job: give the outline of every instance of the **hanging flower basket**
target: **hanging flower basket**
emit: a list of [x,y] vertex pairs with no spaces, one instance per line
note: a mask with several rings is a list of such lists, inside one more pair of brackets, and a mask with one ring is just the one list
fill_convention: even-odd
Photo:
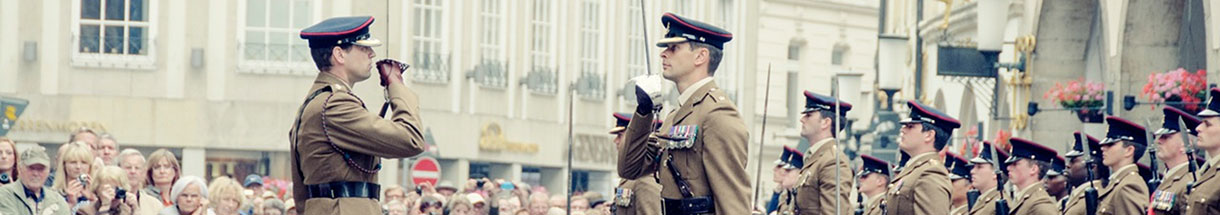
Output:
[[1150,102],[1169,105],[1190,112],[1199,112],[1204,104],[1202,103],[1207,89],[1206,70],[1198,70],[1192,73],[1182,68],[1161,73],[1153,73],[1149,75],[1148,82],[1144,87],[1140,97],[1147,97]]
[[1082,122],[1100,123],[1104,117],[1101,110],[1104,105],[1104,97],[1105,91],[1104,84],[1098,82],[1086,81],[1083,78],[1065,83],[1058,83],[1043,95],[1043,99],[1050,99],[1064,108],[1071,110],[1075,113]]

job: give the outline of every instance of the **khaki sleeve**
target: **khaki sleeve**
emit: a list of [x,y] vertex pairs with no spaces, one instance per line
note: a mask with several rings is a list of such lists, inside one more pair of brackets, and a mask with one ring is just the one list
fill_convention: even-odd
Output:
[[624,141],[622,149],[618,153],[617,169],[619,177],[627,179],[635,179],[656,172],[658,167],[656,164],[657,155],[659,151],[658,147],[648,143],[652,131],[654,118],[656,114],[645,114],[635,113],[627,128],[622,135],[624,135]]
[[[851,192],[853,176],[849,164],[844,155],[839,155],[838,147],[831,147],[834,151],[829,152],[840,156],[836,160],[832,154],[826,164],[815,173],[820,181],[829,183],[821,183],[819,188],[820,190],[818,198],[819,204],[823,206],[818,214],[840,214],[842,215],[851,214],[854,210],[849,199]],[[835,209],[837,200],[840,208]],[[835,160],[839,161],[837,166]]]
[[914,210],[911,214],[943,214],[951,209],[949,182],[946,174],[938,174],[932,170],[928,170],[914,185]]
[[717,214],[750,214],[751,209],[749,176],[746,172],[748,134],[744,125],[733,110],[732,114],[714,113],[703,124],[708,126],[702,129],[703,147],[703,157],[706,179],[712,188],[714,202]]
[[422,152],[425,145],[419,113],[418,97],[401,83],[395,82],[389,85],[388,90],[389,100],[391,104],[390,119],[380,118],[377,113],[370,112],[364,108],[360,100],[349,92],[335,92],[328,100],[325,106],[324,119],[328,136],[340,148],[358,153],[390,158],[399,158],[413,156]]

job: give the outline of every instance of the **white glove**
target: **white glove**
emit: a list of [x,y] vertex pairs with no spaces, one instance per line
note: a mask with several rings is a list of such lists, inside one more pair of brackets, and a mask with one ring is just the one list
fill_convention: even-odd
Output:
[[[662,93],[665,88],[665,82],[666,80],[659,75],[644,75],[633,78],[632,80],[635,84],[637,89],[636,95],[638,104],[652,106],[650,110],[654,111],[659,110],[663,102],[662,99]],[[645,107],[637,107],[637,111],[643,111]]]

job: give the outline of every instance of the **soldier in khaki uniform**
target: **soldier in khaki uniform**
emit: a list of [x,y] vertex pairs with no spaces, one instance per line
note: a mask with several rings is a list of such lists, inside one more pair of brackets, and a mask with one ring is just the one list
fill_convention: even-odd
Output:
[[[974,189],[978,190],[981,194],[970,209],[968,214],[975,215],[991,215],[995,214],[996,203],[1000,198],[1001,191],[997,191],[998,184],[997,175],[995,172],[998,167],[994,167],[995,161],[1002,161],[1007,160],[1009,156],[1006,151],[1001,149],[991,150],[992,144],[985,141],[979,149],[980,151],[979,155],[969,160],[973,165],[970,172],[972,179],[972,185]],[[993,156],[993,150],[997,155]]]
[[718,87],[712,77],[720,61],[724,44],[732,39],[733,34],[711,25],[667,13],[662,16],[662,23],[668,30],[666,37],[658,42],[658,46],[667,48],[660,54],[663,60],[664,78],[675,82],[679,93],[677,109],[667,115],[662,126],[655,134],[658,138],[665,139],[657,144],[648,144],[646,139],[654,133],[651,125],[660,100],[664,80],[654,74],[635,78],[638,107],[625,134],[627,142],[619,153],[619,175],[625,178],[634,178],[655,173],[659,175],[663,198],[665,214],[751,214],[749,175],[746,173],[748,132],[735,106],[723,90]]
[[860,206],[865,215],[877,215],[884,214],[885,202],[884,195],[890,180],[891,166],[888,162],[872,156],[866,155],[861,155],[862,164],[857,181],[859,193],[867,198],[867,202],[860,202]]
[[970,209],[968,203],[967,194],[972,188],[971,183],[969,162],[964,158],[956,154],[950,152],[946,152],[944,165],[949,172],[949,177],[952,185],[951,196],[952,205],[951,206],[950,215],[964,215],[968,213]]
[[1145,213],[1148,204],[1149,194],[1147,185],[1139,173],[1139,168],[1134,162],[1141,158],[1146,148],[1146,132],[1143,127],[1124,119],[1112,116],[1107,116],[1106,121],[1109,126],[1106,139],[1100,142],[1103,164],[1111,170],[1112,174],[1104,192],[1099,192],[1099,206],[1097,210],[1099,214],[1134,214]]
[[1050,215],[1059,213],[1054,199],[1048,195],[1042,181],[1051,166],[1051,162],[1058,156],[1056,151],[1031,141],[1020,138],[1012,138],[1008,141],[1012,144],[1011,156],[1005,163],[1008,175],[1017,190],[1010,200],[1012,206],[1009,214],[1017,215],[1032,214],[1043,214]]
[[912,156],[899,173],[895,176],[886,196],[887,206],[887,214],[944,214],[950,210],[950,184],[947,171],[936,153],[944,148],[950,139],[952,130],[961,126],[959,121],[933,108],[911,101],[907,101],[911,111],[908,119],[901,121],[902,125],[899,148],[904,152]]
[[775,199],[777,205],[776,210],[767,214],[782,215],[792,215],[798,213],[797,202],[798,193],[797,186],[798,180],[802,177],[799,173],[801,167],[805,166],[805,156],[799,151],[788,146],[784,146],[781,160],[777,160],[777,162],[781,179],[779,183],[777,195]]
[[[614,214],[625,215],[657,215],[661,214],[661,200],[660,196],[661,186],[652,175],[646,175],[635,178],[621,178],[618,186],[615,190],[615,195],[613,199],[612,210]],[[614,142],[617,150],[622,150],[624,141],[624,133],[632,118],[632,113],[615,113],[616,125],[609,133],[615,136]],[[659,126],[659,121],[653,124]],[[621,166],[618,168],[625,168]]]
[[806,105],[800,120],[802,125],[801,134],[805,139],[813,143],[806,152],[804,164],[800,171],[800,177],[796,189],[796,198],[797,214],[850,214],[852,210],[849,198],[850,194],[852,172],[848,158],[837,145],[836,136],[846,125],[845,115],[853,108],[851,104],[827,96],[805,91]]
[[381,158],[402,158],[417,155],[423,151],[424,143],[417,96],[402,83],[402,73],[406,64],[382,61],[377,63],[382,85],[386,87],[390,113],[389,119],[385,119],[365,109],[365,105],[351,90],[354,84],[369,78],[375,54],[371,47],[380,45],[380,41],[370,37],[367,31],[374,18],[365,16],[331,18],[301,31],[301,37],[308,40],[315,63],[321,71],[309,91],[290,132],[292,164],[293,193],[299,214],[380,214],[378,175]]
[[[1198,133],[1192,129],[1202,122],[1194,115],[1170,106],[1163,107],[1164,117],[1162,127],[1153,134],[1156,135],[1157,158],[1162,161],[1167,169],[1161,183],[1154,191],[1149,206],[1155,214],[1168,215],[1182,214],[1187,204],[1174,204],[1186,201],[1186,187],[1194,181],[1189,168],[1189,158],[1186,154],[1186,146],[1181,135],[1188,135],[1193,136]],[[1185,124],[1186,128],[1180,128],[1180,124]]]
[[[1220,214],[1220,199],[1216,195],[1220,190],[1220,176],[1216,176],[1220,169],[1220,156],[1210,156],[1201,166],[1197,172],[1198,176],[1191,190],[1189,190],[1186,205],[1185,214]],[[1220,100],[1220,88],[1211,88],[1209,92],[1210,94],[1210,99],[1205,110],[1196,115],[1203,121],[1195,129],[1198,134],[1199,139],[1197,145],[1199,150],[1205,151],[1210,155],[1220,155]]]
[[[1086,195],[1085,191],[1090,188],[1096,189],[1098,193],[1105,192],[1105,184],[1103,179],[1110,177],[1108,169],[1100,165],[1101,161],[1101,157],[1100,140],[1088,135],[1082,141],[1080,132],[1076,132],[1072,135],[1075,139],[1075,143],[1072,150],[1064,155],[1070,159],[1067,175],[1069,179],[1069,184],[1073,187],[1069,195],[1065,197],[1061,204],[1061,211],[1067,215],[1078,215],[1087,213],[1087,207],[1085,199]],[[1088,171],[1089,167],[1093,169],[1095,181],[1088,181]],[[1088,144],[1089,148],[1089,156],[1085,156],[1084,144]]]

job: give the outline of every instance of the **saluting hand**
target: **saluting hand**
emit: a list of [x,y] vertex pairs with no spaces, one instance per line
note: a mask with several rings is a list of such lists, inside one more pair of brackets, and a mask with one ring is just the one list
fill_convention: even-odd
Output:
[[377,62],[376,65],[381,78],[380,86],[387,86],[393,82],[403,82],[403,74],[408,67],[409,69],[409,65],[392,59],[384,59]]

